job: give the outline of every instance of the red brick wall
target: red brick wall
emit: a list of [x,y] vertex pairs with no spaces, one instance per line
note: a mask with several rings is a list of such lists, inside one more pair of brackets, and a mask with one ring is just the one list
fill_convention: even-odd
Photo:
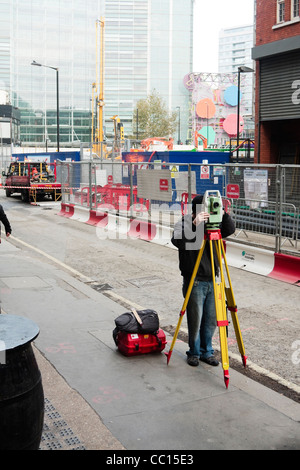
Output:
[[[259,60],[256,63],[256,86],[255,109],[255,161],[258,161],[258,155],[260,163],[278,163],[280,146],[280,142],[276,140],[276,135],[285,135],[290,134],[289,138],[295,141],[295,137],[292,137],[294,125],[290,120],[288,127],[285,126],[289,123],[279,122],[281,123],[264,122],[260,124],[260,140],[259,136]],[[300,35],[300,21],[293,23],[288,23],[283,26],[272,28],[276,25],[277,19],[277,0],[256,0],[256,38],[255,45],[257,46],[299,35]],[[285,0],[285,22],[291,21],[291,0]],[[295,136],[299,135],[299,120],[295,120]],[[284,127],[286,132],[282,132]],[[280,132],[280,123],[282,127]]]
[[[279,40],[288,38],[293,36],[300,35],[300,21],[272,29],[276,25],[277,15],[277,0],[257,0],[256,15],[256,46]],[[285,22],[291,21],[291,0],[285,0]]]

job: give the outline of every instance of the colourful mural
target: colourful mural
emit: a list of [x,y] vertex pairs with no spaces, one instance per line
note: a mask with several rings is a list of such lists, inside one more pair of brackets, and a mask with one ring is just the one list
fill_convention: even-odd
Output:
[[[184,86],[191,92],[191,102],[192,140],[197,132],[207,139],[207,145],[213,145],[220,146],[225,144],[232,137],[236,137],[237,131],[237,112],[238,98],[237,73],[229,74],[199,73],[189,73],[183,78]],[[243,112],[244,114],[243,97],[240,90],[240,119],[239,128],[241,133],[244,126]],[[241,88],[245,77],[241,76]]]

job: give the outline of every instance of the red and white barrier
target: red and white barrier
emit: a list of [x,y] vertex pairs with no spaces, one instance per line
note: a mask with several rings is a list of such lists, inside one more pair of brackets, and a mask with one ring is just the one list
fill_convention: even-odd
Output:
[[269,275],[269,277],[289,283],[296,284],[300,285],[300,258],[284,254],[278,253],[274,253],[275,262],[273,271]]
[[[137,238],[155,243],[172,248],[176,249],[171,242],[173,228],[156,224],[147,220],[132,219],[107,212],[91,210],[69,204],[61,203],[61,210],[58,215],[65,217],[74,219],[97,227],[99,231],[99,235],[111,234],[113,238]],[[292,284],[300,284],[300,257],[291,256],[251,246],[233,242],[226,240],[226,258],[229,266],[244,270]]]
[[146,241],[153,241],[156,236],[157,232],[157,228],[156,224],[151,223],[146,220],[131,219],[130,224],[128,235],[131,238],[139,238]]
[[74,207],[76,207],[72,204],[69,204],[61,203],[61,210],[58,214],[58,215],[63,216],[69,218],[71,218],[74,214]]
[[106,212],[99,212],[95,210],[91,210],[90,212],[90,216],[87,222],[86,223],[90,225],[99,225],[105,227],[108,223],[108,213]]
[[77,206],[74,206],[74,212],[71,218],[85,223],[90,219],[90,213],[89,209],[84,207],[79,206],[75,205]]

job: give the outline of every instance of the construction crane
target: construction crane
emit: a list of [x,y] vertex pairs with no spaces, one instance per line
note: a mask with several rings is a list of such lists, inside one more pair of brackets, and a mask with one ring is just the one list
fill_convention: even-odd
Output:
[[208,142],[206,137],[204,137],[201,133],[200,135],[199,131],[195,131],[195,137],[194,135],[195,141],[194,140],[195,144],[195,147],[198,148],[198,138],[200,138],[202,140],[203,144],[203,149],[206,149],[207,147]]
[[121,145],[124,141],[124,129],[123,124],[120,120],[120,118],[116,115],[114,115],[114,116],[110,118],[114,123],[114,142],[112,152],[112,156],[114,156],[119,153],[120,153]]
[[103,119],[104,95],[104,34],[105,22],[102,16],[101,19],[96,21],[96,82],[92,84],[92,138],[93,152],[99,155],[106,155],[106,148],[104,144]]

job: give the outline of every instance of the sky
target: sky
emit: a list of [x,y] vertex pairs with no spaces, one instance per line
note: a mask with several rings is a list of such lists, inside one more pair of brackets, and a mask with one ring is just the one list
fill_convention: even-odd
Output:
[[218,73],[218,43],[220,30],[238,26],[244,26],[253,24],[254,20],[254,0],[195,0],[194,13],[194,63],[193,72],[207,72]]

